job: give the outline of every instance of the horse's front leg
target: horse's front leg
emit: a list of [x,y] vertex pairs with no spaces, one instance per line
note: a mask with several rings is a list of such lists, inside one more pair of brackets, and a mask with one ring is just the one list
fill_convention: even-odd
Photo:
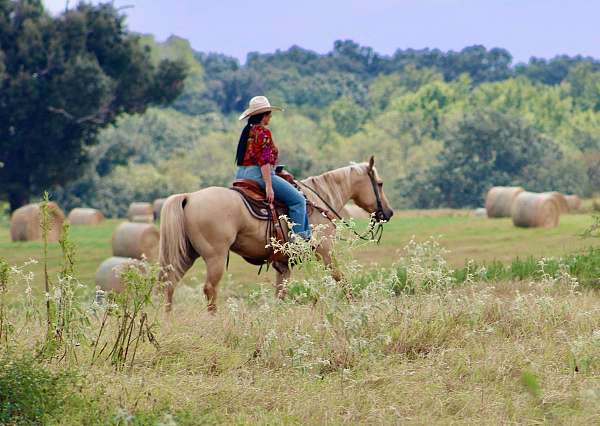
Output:
[[275,293],[278,298],[283,300],[287,295],[287,283],[290,277],[291,273],[290,269],[287,263],[279,262],[274,262],[273,266],[276,271]]
[[321,258],[323,262],[329,269],[331,273],[332,277],[336,282],[341,283],[345,292],[346,298],[350,301],[354,301],[352,290],[344,278],[343,273],[339,269],[332,255],[332,246],[328,245],[321,245],[316,251]]
[[316,250],[317,254],[321,257],[322,261],[325,265],[330,271],[332,276],[336,282],[341,282],[344,277],[340,270],[338,268],[336,263],[333,258],[332,253],[332,248],[330,244],[326,244],[322,243]]

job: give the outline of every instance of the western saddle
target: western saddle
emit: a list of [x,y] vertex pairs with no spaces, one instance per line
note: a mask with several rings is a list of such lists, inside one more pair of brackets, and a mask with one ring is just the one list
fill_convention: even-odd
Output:
[[[287,263],[288,259],[286,255],[272,247],[271,241],[274,240],[281,244],[288,242],[287,236],[279,216],[286,215],[289,213],[287,205],[276,201],[272,204],[268,203],[266,199],[266,194],[264,190],[256,181],[248,179],[236,179],[230,188],[240,194],[248,210],[252,216],[259,220],[268,221],[266,236],[267,244],[270,253],[267,259],[256,259],[244,258],[250,263],[258,265],[275,262],[283,262]],[[295,188],[299,189],[292,174],[285,171],[279,171],[276,175],[290,182]],[[307,207],[313,205],[307,201]]]

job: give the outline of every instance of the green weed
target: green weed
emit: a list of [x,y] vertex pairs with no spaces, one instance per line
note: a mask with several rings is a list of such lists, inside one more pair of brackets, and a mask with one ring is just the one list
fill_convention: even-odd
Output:
[[9,271],[9,265],[5,260],[0,258],[0,345],[8,346],[8,336],[12,331],[13,327],[9,320],[7,310],[8,310],[6,296],[8,291]]
[[474,270],[478,270],[478,277],[485,282],[533,280],[538,281],[545,277],[555,278],[560,275],[562,268],[566,268],[569,274],[577,278],[580,285],[596,288],[600,285],[600,248],[592,247],[586,251],[559,258],[541,258],[529,257],[525,259],[517,258],[507,264],[497,261],[479,263],[471,262],[471,264],[453,271],[453,277],[457,283],[464,283],[470,273]]
[[542,390],[539,381],[538,377],[533,373],[528,371],[524,371],[521,376],[521,383],[530,394],[536,398],[540,398],[542,394]]
[[38,363],[31,358],[9,358],[5,356],[0,359],[0,424],[47,424],[50,420],[55,419],[60,415],[63,408],[71,401],[76,381],[76,376],[68,370],[60,370],[55,372]]
[[141,261],[119,272],[124,286],[122,293],[112,292],[108,294],[107,302],[103,308],[104,312],[100,327],[95,338],[94,349],[91,361],[93,365],[106,349],[108,353],[106,356],[117,370],[121,370],[128,364],[132,368],[139,344],[146,339],[158,349],[159,345],[156,339],[155,330],[158,326],[158,321],[156,315],[152,318],[149,309],[153,307],[162,308],[162,304],[154,304],[152,298],[153,292],[159,288],[159,268],[145,261]]
[[77,355],[77,349],[83,344],[87,343],[86,333],[90,323],[87,313],[78,294],[84,287],[76,277],[75,271],[76,255],[75,245],[70,238],[70,225],[65,223],[61,231],[59,242],[62,254],[62,263],[55,283],[50,279],[48,271],[48,234],[50,230],[48,199],[49,194],[45,193],[40,209],[43,240],[43,255],[46,304],[46,319],[48,327],[44,344],[39,354],[47,358],[57,357],[58,361],[65,361],[70,364],[78,362]]

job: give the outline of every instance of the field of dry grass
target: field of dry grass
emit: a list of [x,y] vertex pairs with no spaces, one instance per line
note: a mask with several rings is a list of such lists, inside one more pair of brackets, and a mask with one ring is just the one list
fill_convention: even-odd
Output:
[[[42,418],[45,424],[250,424],[529,423],[588,424],[600,421],[600,298],[595,289],[580,285],[565,266],[552,275],[543,272],[530,279],[484,282],[481,266],[458,283],[451,271],[472,257],[479,262],[531,256],[562,256],[599,243],[577,237],[591,222],[590,215],[564,215],[559,228],[548,230],[520,230],[503,220],[490,221],[455,212],[439,216],[420,212],[390,222],[381,246],[363,248],[356,253],[340,250],[348,280],[355,290],[353,302],[347,301],[343,292],[316,263],[290,283],[292,296],[283,303],[275,299],[267,277],[256,277],[255,269],[235,261],[224,283],[217,315],[207,314],[197,278],[190,277],[178,288],[173,314],[164,314],[158,300],[144,308],[157,321],[153,330],[159,348],[146,341],[141,342],[134,361],[120,372],[103,356],[90,365],[94,337],[102,322],[101,307],[86,311],[88,336],[76,346],[77,360],[67,364],[51,357],[36,362],[36,368],[51,372],[68,370],[74,379],[65,387],[61,409]],[[12,273],[8,291],[8,313],[19,333],[2,342],[12,359],[38,351],[45,332],[42,298],[34,299],[39,312],[33,321],[26,321],[25,282],[30,277],[33,288],[40,288],[41,264],[30,266],[36,277]],[[97,263],[110,254],[109,238],[116,221],[98,227],[72,230],[79,254],[76,266],[86,287],[78,290],[85,309],[92,307],[89,281]],[[39,255],[39,243],[8,243],[5,228],[0,232],[0,255],[13,264]],[[51,247],[51,275],[59,271],[60,249]],[[441,234],[438,240],[450,253],[431,243],[427,236]],[[7,381],[8,373],[0,373],[0,389]],[[407,276],[400,276],[396,266],[402,265]],[[105,332],[109,338],[116,329],[108,327]],[[197,277],[202,278],[202,267],[196,267]],[[367,266],[375,260],[379,268]]]
[[600,420],[598,385],[600,304],[596,293],[574,291],[568,282],[504,283],[493,286],[472,284],[462,288],[394,298],[372,294],[352,305],[330,306],[328,301],[314,306],[274,304],[268,301],[250,304],[237,301],[215,317],[201,314],[188,302],[178,307],[173,319],[167,322],[162,350],[142,360],[131,377],[127,375],[111,385],[110,394],[122,394],[125,387],[145,396],[137,408],[154,414],[167,410],[183,420],[185,413],[197,421],[270,424],[407,423],[549,423],[590,424]]

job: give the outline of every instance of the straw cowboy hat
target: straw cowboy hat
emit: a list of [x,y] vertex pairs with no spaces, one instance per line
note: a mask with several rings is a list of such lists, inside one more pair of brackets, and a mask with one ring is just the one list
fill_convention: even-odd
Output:
[[239,119],[240,121],[253,115],[254,115],[270,111],[284,111],[284,109],[279,107],[271,106],[269,100],[264,96],[254,96],[249,102],[249,107],[240,115]]

